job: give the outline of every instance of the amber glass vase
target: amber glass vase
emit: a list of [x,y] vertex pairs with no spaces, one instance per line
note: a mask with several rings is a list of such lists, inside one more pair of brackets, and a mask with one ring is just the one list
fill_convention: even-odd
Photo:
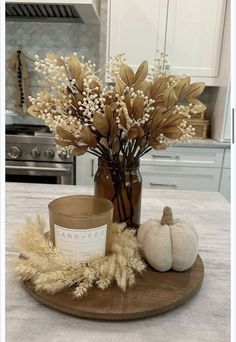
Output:
[[113,222],[126,222],[127,227],[138,228],[140,223],[141,200],[142,184],[142,180],[139,168],[139,161],[128,162],[116,161],[110,161],[99,159],[98,164],[98,169],[95,175],[95,195],[109,199],[114,204]]

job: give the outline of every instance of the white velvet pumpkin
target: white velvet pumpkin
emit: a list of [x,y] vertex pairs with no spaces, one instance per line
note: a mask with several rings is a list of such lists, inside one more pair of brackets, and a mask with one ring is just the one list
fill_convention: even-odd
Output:
[[151,266],[157,270],[163,272],[172,268],[176,271],[184,271],[190,268],[194,263],[196,259],[198,251],[198,235],[193,225],[186,221],[179,219],[173,219],[171,208],[165,207],[163,211],[163,215],[161,220],[155,219],[157,220],[151,219],[142,224],[139,228],[137,237],[141,247],[144,257]]

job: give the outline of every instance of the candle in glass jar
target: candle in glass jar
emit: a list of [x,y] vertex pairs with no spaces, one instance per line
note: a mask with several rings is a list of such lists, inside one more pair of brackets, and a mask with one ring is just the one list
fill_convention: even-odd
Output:
[[80,262],[87,262],[96,258],[104,256],[109,252],[111,244],[111,230],[113,211],[113,204],[108,200],[101,197],[81,195],[75,195],[58,198],[49,203],[50,237],[51,240],[60,252],[74,260]]

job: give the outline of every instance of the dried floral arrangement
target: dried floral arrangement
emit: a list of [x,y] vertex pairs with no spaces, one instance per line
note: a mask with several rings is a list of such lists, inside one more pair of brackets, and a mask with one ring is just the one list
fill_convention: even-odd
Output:
[[41,59],[36,55],[35,68],[42,76],[41,85],[43,90],[35,98],[29,97],[32,104],[27,111],[32,115],[42,119],[45,123],[55,134],[57,143],[62,149],[67,150],[78,156],[87,152],[107,160],[113,160],[125,162],[137,160],[151,149],[164,149],[174,142],[191,138],[194,134],[194,128],[186,122],[191,116],[207,108],[196,98],[203,92],[205,84],[201,82],[190,84],[190,78],[186,76],[167,75],[163,67],[166,61],[166,56],[162,53],[155,59],[154,66],[149,75],[147,61],[142,62],[135,73],[131,67],[124,63],[125,57],[121,54],[109,59],[107,66],[107,74],[115,85],[105,86],[97,75],[96,66],[83,58],[78,58],[76,54],[64,58],[53,54],[47,54],[45,58]]
[[[135,195],[132,191],[132,173],[129,169],[131,163],[138,162],[141,157],[152,149],[164,149],[176,141],[187,140],[193,136],[195,129],[188,122],[190,116],[203,111],[207,108],[197,98],[204,89],[204,83],[190,83],[190,78],[186,76],[167,75],[165,68],[166,54],[159,54],[154,61],[154,65],[150,73],[149,72],[147,60],[141,63],[135,73],[129,65],[124,63],[125,59],[123,54],[110,58],[107,65],[107,74],[114,85],[104,85],[97,75],[96,66],[82,57],[78,58],[76,54],[63,58],[53,54],[48,54],[43,60],[36,56],[35,68],[42,76],[41,84],[42,90],[35,98],[29,97],[32,104],[28,110],[30,114],[42,119],[55,135],[56,144],[62,149],[77,156],[82,155],[87,152],[97,157],[106,164],[111,163],[115,167],[111,168],[112,190],[105,195],[114,203],[114,212],[119,217],[118,221],[127,223],[128,227],[138,226],[139,222],[133,222],[135,207],[132,199]],[[99,190],[96,195],[104,196],[104,192]]]
[[16,238],[16,242],[18,249],[21,254],[21,258],[17,260],[16,270],[22,281],[31,280],[37,291],[45,291],[52,294],[58,292],[63,289],[73,287],[73,296],[80,298],[87,294],[89,288],[95,286],[102,290],[106,290],[112,283],[116,283],[124,292],[128,286],[134,286],[136,273],[140,273],[145,269],[145,265],[138,251],[138,244],[134,230],[125,229],[123,224],[113,224],[112,229],[112,244],[110,254],[104,257],[96,259],[88,263],[81,263],[73,261],[58,251],[51,242],[44,234],[45,226],[43,219],[39,215],[34,219],[28,218],[23,226],[17,233]]

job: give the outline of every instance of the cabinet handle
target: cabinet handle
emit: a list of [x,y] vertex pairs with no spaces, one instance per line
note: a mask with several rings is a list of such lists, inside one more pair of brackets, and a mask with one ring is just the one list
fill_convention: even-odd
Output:
[[6,170],[21,171],[25,170],[26,171],[38,171],[55,172],[70,172],[70,170],[69,168],[65,168],[47,167],[43,167],[25,166],[19,165],[21,166],[6,165]]
[[94,159],[92,159],[91,162],[91,177],[94,177]]
[[168,187],[172,187],[177,188],[177,185],[175,184],[163,184],[159,183],[161,184],[157,183],[154,183],[150,182],[150,185],[153,186],[157,186]]
[[180,156],[176,155],[178,156],[174,156],[164,155],[165,156],[157,155],[152,155],[153,158],[159,158],[174,159],[180,159]]

